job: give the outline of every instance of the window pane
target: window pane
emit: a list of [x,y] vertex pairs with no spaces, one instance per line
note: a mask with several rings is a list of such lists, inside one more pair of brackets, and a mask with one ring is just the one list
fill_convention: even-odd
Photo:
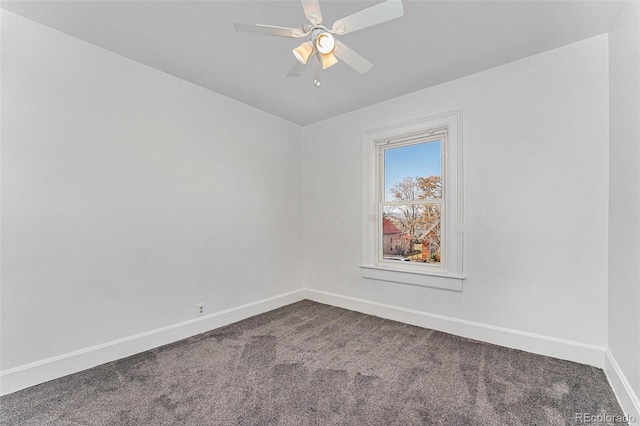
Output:
[[441,239],[440,234],[441,211],[439,203],[438,204],[383,206],[382,237],[382,258],[388,260],[407,261],[440,264],[440,247]]
[[441,198],[442,191],[441,184],[441,141],[437,140],[384,150],[384,201],[412,200],[430,198]]

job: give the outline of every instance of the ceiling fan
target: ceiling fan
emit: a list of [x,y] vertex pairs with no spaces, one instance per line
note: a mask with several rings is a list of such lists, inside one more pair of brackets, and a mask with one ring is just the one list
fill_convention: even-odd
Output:
[[293,28],[256,24],[235,23],[234,27],[236,31],[256,34],[294,38],[309,38],[292,51],[296,60],[286,76],[291,77],[298,77],[311,59],[314,63],[314,85],[320,88],[320,68],[325,69],[335,64],[340,59],[360,73],[365,73],[372,67],[371,63],[334,37],[349,33],[401,17],[403,12],[402,0],[388,0],[338,20],[333,25],[330,29],[322,25],[322,16],[318,0],[301,0],[302,5],[308,24],[303,24],[301,28]]

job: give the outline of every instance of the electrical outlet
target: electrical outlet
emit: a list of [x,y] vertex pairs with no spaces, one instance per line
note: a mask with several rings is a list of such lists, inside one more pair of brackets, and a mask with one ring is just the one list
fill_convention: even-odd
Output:
[[198,309],[198,315],[200,316],[204,315],[205,304],[203,303],[201,303],[197,305]]

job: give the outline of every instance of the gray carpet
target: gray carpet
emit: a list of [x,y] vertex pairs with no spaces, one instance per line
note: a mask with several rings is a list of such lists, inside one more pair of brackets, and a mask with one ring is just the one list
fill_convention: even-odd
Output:
[[308,301],[303,301],[194,337],[14,393],[0,398],[0,424],[5,425],[397,425],[553,425],[576,424],[576,413],[623,415],[602,370],[596,368],[501,347]]

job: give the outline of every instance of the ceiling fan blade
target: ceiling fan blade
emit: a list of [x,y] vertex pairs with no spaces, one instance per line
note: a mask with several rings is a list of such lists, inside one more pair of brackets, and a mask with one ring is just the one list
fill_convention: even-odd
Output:
[[295,60],[294,63],[290,69],[287,74],[287,77],[299,77],[304,69],[305,68],[305,64],[303,64],[297,60]]
[[335,47],[333,52],[335,56],[342,60],[357,71],[361,73],[367,72],[373,65],[366,59],[342,43],[337,40],[335,42]]
[[283,27],[273,26],[258,24],[251,24],[235,23],[234,26],[236,32],[241,32],[264,35],[277,36],[295,38],[299,38],[305,36],[305,34],[301,29]]
[[404,12],[401,0],[388,0],[336,21],[333,25],[331,32],[338,34],[344,34],[352,32],[388,21],[401,17]]
[[318,0],[301,0],[302,5],[306,18],[311,24],[316,25],[320,24],[322,21],[322,17],[319,2]]

